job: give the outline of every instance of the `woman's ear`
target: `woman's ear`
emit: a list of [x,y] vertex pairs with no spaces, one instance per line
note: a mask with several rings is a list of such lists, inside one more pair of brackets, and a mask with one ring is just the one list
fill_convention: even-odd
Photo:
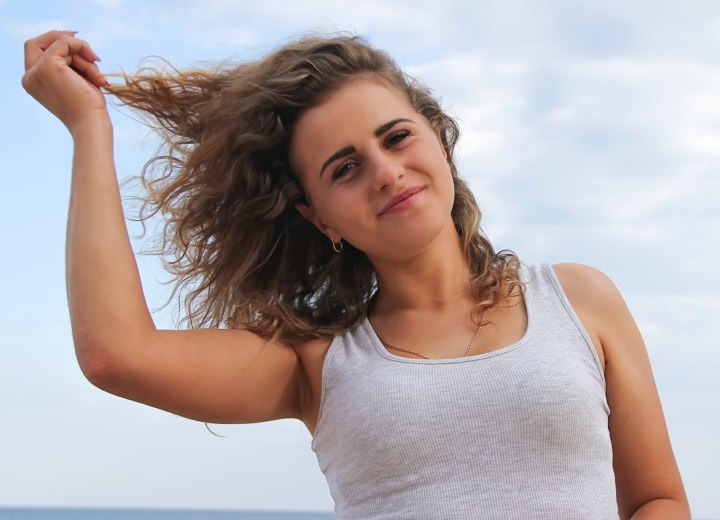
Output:
[[315,225],[315,218],[314,213],[308,205],[299,203],[295,205],[295,209],[306,219],[314,223]]
[[342,237],[341,237],[327,226],[314,212],[308,205],[299,203],[295,205],[296,210],[306,219],[313,223],[318,230],[323,234],[329,237],[331,241],[336,242],[340,241]]

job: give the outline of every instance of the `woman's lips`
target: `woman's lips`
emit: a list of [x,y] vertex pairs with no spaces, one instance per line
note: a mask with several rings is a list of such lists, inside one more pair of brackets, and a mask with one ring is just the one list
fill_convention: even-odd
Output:
[[418,198],[420,193],[426,188],[423,187],[415,187],[404,190],[390,200],[381,211],[378,216],[381,216],[386,214],[404,210],[412,206]]

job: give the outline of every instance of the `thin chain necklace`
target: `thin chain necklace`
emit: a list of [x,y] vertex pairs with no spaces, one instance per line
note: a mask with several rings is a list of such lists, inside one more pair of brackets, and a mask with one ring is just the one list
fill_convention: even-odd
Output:
[[[381,335],[376,326],[373,317],[371,313],[368,313],[368,320],[375,333],[385,347],[412,354],[424,359],[430,359],[430,358],[415,351],[397,346],[390,343]],[[465,357],[469,355],[473,348],[477,337],[479,333],[481,325],[479,324],[466,351],[464,355]],[[481,319],[479,323],[483,323]]]

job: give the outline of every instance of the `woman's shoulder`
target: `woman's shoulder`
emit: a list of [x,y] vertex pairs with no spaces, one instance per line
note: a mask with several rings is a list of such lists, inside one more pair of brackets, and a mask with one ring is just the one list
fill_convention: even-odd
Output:
[[574,303],[601,305],[611,298],[619,296],[619,290],[609,276],[594,267],[577,263],[558,263],[551,266],[569,300]]
[[610,277],[601,271],[591,266],[575,263],[561,263],[551,265],[567,298],[593,342],[604,367],[612,347],[607,338],[615,335],[614,331],[620,323],[625,323],[633,320],[619,290]]
[[629,313],[623,298],[618,288],[609,276],[594,267],[576,263],[560,263],[551,265],[562,288],[571,304],[576,310],[582,312],[592,319],[595,325],[611,322],[621,314]]

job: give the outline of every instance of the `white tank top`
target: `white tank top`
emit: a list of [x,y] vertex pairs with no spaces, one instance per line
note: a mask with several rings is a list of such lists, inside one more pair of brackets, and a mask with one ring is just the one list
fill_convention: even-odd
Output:
[[335,502],[335,519],[594,519],[618,519],[604,377],[594,346],[569,303],[550,265],[521,268],[528,322],[526,333],[517,343],[488,353],[453,359],[413,359],[397,356],[386,350],[366,319],[352,330],[334,338],[324,361],[320,413],[312,445]]

